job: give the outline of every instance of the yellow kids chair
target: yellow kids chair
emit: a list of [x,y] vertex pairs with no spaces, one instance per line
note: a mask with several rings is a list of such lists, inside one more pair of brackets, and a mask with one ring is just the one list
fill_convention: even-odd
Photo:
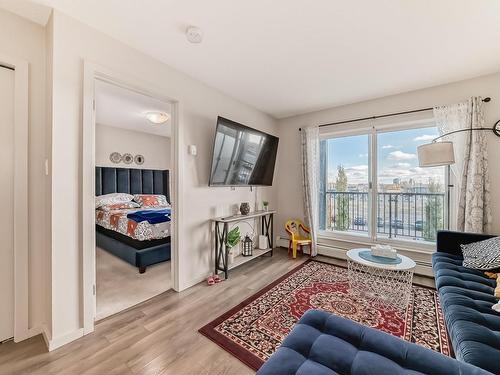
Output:
[[[310,233],[310,229],[304,225],[304,223],[299,220],[290,220],[285,223],[285,228],[287,232],[290,236],[288,252],[290,255],[290,249],[292,252],[293,258],[296,258],[297,252],[297,246],[300,246],[300,249],[303,253],[303,246],[305,245],[311,247],[312,241],[309,235]],[[301,234],[301,228],[304,233],[304,235]]]

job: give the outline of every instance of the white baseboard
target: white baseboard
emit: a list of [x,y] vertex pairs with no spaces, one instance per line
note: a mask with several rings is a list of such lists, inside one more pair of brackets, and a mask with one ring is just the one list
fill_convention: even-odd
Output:
[[34,326],[36,327],[29,328],[26,330],[22,330],[24,331],[20,334],[15,335],[14,340],[15,343],[18,343],[35,336],[41,333],[41,327],[39,326]]
[[334,258],[345,260],[347,259],[346,254],[346,250],[344,249],[326,246],[318,245],[318,254],[321,255]]
[[47,333],[44,332],[44,338],[46,342],[49,351],[52,351],[77,339],[83,337],[84,332],[83,328],[81,328],[74,331],[64,335],[55,338],[49,339]]
[[[319,244],[318,247],[318,254],[321,255],[338,259],[345,260],[347,259],[346,256],[347,249]],[[417,264],[414,274],[426,276],[433,277],[432,268],[430,262],[430,253],[429,256],[429,260],[422,258],[422,254],[418,254],[418,257],[423,259],[415,259]],[[179,292],[189,288],[205,280],[207,276],[206,274],[203,274],[199,276],[182,283],[179,287]],[[288,248],[289,244],[289,239],[281,236],[276,236],[275,246],[277,247]],[[401,252],[405,253],[408,251],[403,251]]]
[[[346,253],[348,249],[339,248],[330,246],[318,245],[318,254],[329,257],[345,260],[347,259]],[[423,260],[417,260],[413,259],[416,261],[417,265],[415,269],[415,274],[424,276],[433,277],[432,267],[429,261]],[[408,253],[408,251],[404,251],[404,253]],[[407,254],[410,256],[411,258],[411,254]]]
[[186,281],[182,283],[183,282],[180,283],[178,292],[184,291],[185,290],[207,279],[208,275],[209,274],[203,274],[196,277]]
[[29,338],[36,336],[42,333],[42,327],[40,326],[36,326],[28,329],[28,333],[26,339]]
[[22,332],[16,332],[14,336],[14,342],[16,343],[29,339],[29,338],[37,335],[40,333],[40,329],[38,327],[34,327],[34,328],[23,329]]
[[276,239],[276,246],[279,247],[288,248],[289,244],[289,239],[278,236]]
[[[415,274],[424,276],[433,277],[432,266],[430,260],[430,254],[424,254],[420,252],[412,256],[411,251],[407,250],[403,250],[399,252],[405,253],[411,257],[416,261],[417,265],[415,269]],[[318,244],[318,254],[321,255],[338,259],[345,260],[347,259],[346,254],[348,248],[342,248],[334,246],[327,246],[323,244]],[[288,248],[288,238],[277,236],[276,241],[276,245],[280,247]]]
[[48,328],[44,323],[41,328],[41,333],[47,347],[47,349],[49,349],[49,345],[51,338],[51,336]]
[[40,326],[35,326],[37,327],[33,327],[28,330],[28,336],[31,337],[35,336],[42,333],[42,327]]
[[[210,267],[210,270],[191,279],[180,283],[178,292],[180,292],[189,288],[201,282],[205,281],[210,274],[213,273],[213,269],[214,268]],[[288,239],[277,236],[276,239],[275,246],[278,247],[283,247],[287,248],[288,246]],[[222,271],[219,272],[222,273]]]
[[[212,265],[209,270],[206,272],[199,275],[198,276],[184,282],[181,281],[178,292],[180,292],[189,288],[201,282],[205,281],[210,274],[214,272],[213,271]],[[276,238],[275,246],[278,247],[282,247],[287,248],[288,246],[288,240],[289,239],[278,236]],[[219,272],[222,273],[222,271]]]

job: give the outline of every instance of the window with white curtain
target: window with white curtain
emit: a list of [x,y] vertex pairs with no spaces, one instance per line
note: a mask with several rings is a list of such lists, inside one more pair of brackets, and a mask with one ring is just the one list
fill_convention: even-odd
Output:
[[346,239],[350,238],[370,240],[374,242],[409,241],[414,244],[430,244],[436,241],[436,231],[446,228],[449,216],[448,181],[448,167],[419,168],[416,149],[419,145],[431,142],[439,133],[432,119],[408,125],[371,126],[351,131],[344,129],[338,132],[332,129],[322,134],[320,145],[321,160],[320,209],[320,229],[322,235]]

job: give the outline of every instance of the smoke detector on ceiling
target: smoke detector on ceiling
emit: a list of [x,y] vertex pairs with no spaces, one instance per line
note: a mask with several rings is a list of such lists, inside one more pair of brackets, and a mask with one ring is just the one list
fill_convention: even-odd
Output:
[[189,26],[186,30],[186,36],[188,41],[192,43],[198,44],[202,42],[203,36],[203,34],[200,28],[193,26]]

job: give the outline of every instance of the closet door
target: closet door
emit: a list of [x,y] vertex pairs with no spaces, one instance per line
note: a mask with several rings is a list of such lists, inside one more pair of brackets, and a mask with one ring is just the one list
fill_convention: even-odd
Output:
[[14,207],[13,201],[14,161],[14,71],[0,66],[0,198],[2,201],[2,207],[0,215],[0,342],[13,337],[14,331],[14,248],[13,223]]

